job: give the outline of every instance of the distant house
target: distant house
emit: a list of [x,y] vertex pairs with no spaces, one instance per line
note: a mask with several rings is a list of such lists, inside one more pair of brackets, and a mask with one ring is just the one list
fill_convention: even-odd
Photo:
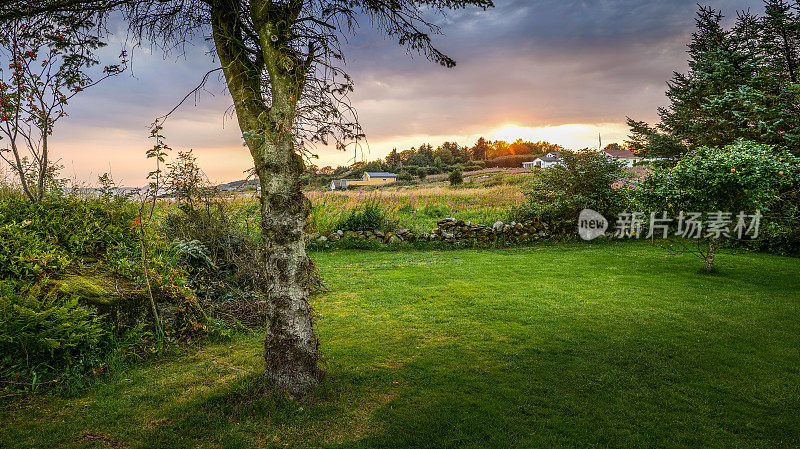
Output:
[[523,167],[527,169],[531,169],[535,167],[544,168],[548,168],[554,165],[563,165],[560,152],[554,151],[555,152],[550,152],[543,156],[537,158],[532,161],[523,163]]
[[331,190],[343,189],[341,190],[347,189],[348,185],[357,185],[354,183],[358,183],[362,181],[362,179],[339,179],[337,180],[332,180],[331,185]]
[[331,184],[331,190],[344,189],[353,186],[378,186],[394,182],[397,180],[397,174],[385,172],[365,172],[361,179],[345,179],[333,180]]
[[630,150],[626,149],[606,149],[601,151],[601,152],[623,163],[626,167],[631,167],[638,162],[646,159],[637,155]]

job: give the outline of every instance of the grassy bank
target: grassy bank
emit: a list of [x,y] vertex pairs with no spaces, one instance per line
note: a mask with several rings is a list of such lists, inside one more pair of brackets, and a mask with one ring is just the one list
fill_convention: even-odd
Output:
[[85,395],[75,398],[35,397],[5,405],[0,412],[0,447],[496,447],[523,446],[796,447],[800,442],[796,424],[800,418],[800,264],[797,259],[758,254],[722,254],[717,275],[697,275],[698,261],[689,256],[666,256],[662,250],[641,243],[550,245],[505,250],[438,252],[338,252],[314,255],[331,291],[314,299],[328,376],[322,389],[301,401],[290,401],[254,393],[252,376],[260,370],[261,335],[241,335],[230,341],[187,350],[184,354],[98,379]]

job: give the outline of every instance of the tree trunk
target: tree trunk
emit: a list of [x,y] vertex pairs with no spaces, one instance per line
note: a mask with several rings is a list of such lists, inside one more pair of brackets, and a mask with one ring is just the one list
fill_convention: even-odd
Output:
[[44,198],[45,190],[45,184],[48,174],[49,164],[47,128],[42,131],[42,150],[39,161],[39,171],[37,181],[36,195],[38,200],[42,200]]
[[709,238],[709,244],[708,251],[706,254],[704,261],[704,271],[712,271],[715,258],[715,254],[717,250],[718,245],[718,241],[714,238]]
[[301,190],[300,178],[303,168],[302,160],[293,152],[291,139],[282,139],[278,149],[268,143],[264,145],[265,160],[283,163],[262,165],[258,172],[261,188],[261,225],[263,245],[263,259],[270,306],[264,350],[265,362],[265,378],[277,387],[294,395],[301,395],[320,380],[321,372],[317,365],[319,357],[318,348],[319,343],[312,326],[312,310],[309,302],[310,280],[310,261],[306,253],[303,235],[306,220],[310,210],[310,203]]
[[[305,250],[303,232],[310,209],[310,203],[301,190],[300,177],[305,168],[302,158],[296,153],[292,134],[295,109],[303,85],[295,73],[281,68],[287,57],[279,43],[274,43],[276,25],[271,22],[276,7],[270,2],[251,2],[250,9],[259,34],[262,54],[253,61],[239,43],[239,3],[214,0],[212,4],[212,28],[217,51],[235,107],[240,128],[252,156],[261,187],[261,219],[262,245],[259,257],[263,278],[257,282],[266,294],[270,305],[264,347],[265,379],[274,386],[293,395],[301,395],[319,382],[321,371],[318,367],[318,341],[312,326],[312,310],[309,302],[310,282],[310,261]],[[262,91],[262,74],[260,64],[264,64],[269,73],[270,106],[266,105]]]
[[23,191],[31,202],[37,202],[37,198],[31,191],[28,182],[23,164],[16,143],[12,140],[11,144],[11,148],[14,158],[15,163],[14,168],[17,173],[20,180]]

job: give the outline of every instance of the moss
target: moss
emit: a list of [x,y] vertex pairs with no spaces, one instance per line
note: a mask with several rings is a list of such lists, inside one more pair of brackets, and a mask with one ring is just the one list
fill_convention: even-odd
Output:
[[57,287],[60,292],[71,296],[75,296],[94,304],[109,305],[115,303],[114,299],[110,297],[109,293],[98,284],[102,283],[102,279],[98,279],[90,277],[77,275],[71,275],[57,281]]

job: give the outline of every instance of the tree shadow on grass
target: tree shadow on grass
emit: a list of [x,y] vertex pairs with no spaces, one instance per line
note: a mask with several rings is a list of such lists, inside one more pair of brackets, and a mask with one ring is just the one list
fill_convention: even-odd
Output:
[[388,369],[381,369],[367,374],[336,369],[313,391],[301,398],[292,398],[265,385],[260,374],[249,374],[187,405],[182,413],[169,417],[146,433],[143,443],[148,447],[171,448],[193,447],[207,445],[214,447],[316,447],[350,442],[371,433],[371,412],[392,400],[391,386],[380,387],[390,375]]

